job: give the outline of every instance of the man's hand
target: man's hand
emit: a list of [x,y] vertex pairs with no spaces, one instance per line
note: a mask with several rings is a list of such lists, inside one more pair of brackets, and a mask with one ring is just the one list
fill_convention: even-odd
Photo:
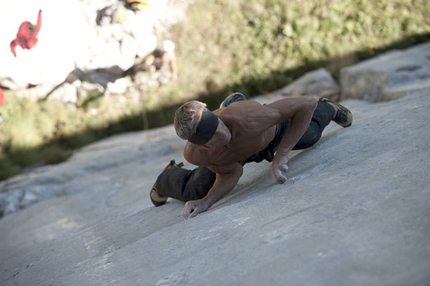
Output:
[[287,165],[288,159],[284,161],[282,161],[274,160],[272,164],[271,163],[270,174],[273,182],[276,183],[282,184],[286,182],[287,180],[286,176],[283,174],[286,173],[288,171],[288,167]]
[[188,201],[185,205],[182,214],[185,220],[186,219],[192,218],[198,215],[198,214],[206,211],[215,203],[226,196],[234,187],[243,173],[243,168],[241,164],[235,161],[234,163],[226,165],[219,166],[211,165],[208,167],[212,172],[216,173],[216,178],[214,183],[212,187],[204,198],[198,200]]
[[273,114],[279,114],[279,121],[284,121],[290,118],[290,122],[287,131],[283,137],[277,149],[276,154],[270,169],[270,174],[274,183],[285,183],[288,179],[283,175],[288,169],[287,163],[288,161],[288,155],[306,131],[309,125],[313,115],[313,113],[317,105],[317,99],[308,96],[306,97],[288,98],[276,101],[266,106],[274,110]]
[[196,216],[200,213],[204,212],[209,208],[209,204],[208,204],[202,199],[198,200],[188,201],[185,205],[182,214],[185,220],[186,219],[192,218]]

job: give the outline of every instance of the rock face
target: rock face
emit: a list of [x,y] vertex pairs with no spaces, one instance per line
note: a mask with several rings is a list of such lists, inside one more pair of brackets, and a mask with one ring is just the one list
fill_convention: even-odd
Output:
[[[242,177],[232,193],[204,213],[185,222],[180,216],[184,203],[170,199],[166,205],[157,208],[152,205],[148,195],[156,177],[170,159],[181,161],[184,142],[176,137],[172,125],[159,129],[115,136],[90,145],[75,154],[71,160],[57,166],[45,167],[5,182],[0,200],[12,209],[14,197],[8,205],[4,194],[17,193],[16,207],[25,209],[11,213],[0,220],[1,285],[387,285],[429,285],[430,245],[428,237],[430,193],[428,172],[430,165],[430,132],[427,126],[430,104],[430,89],[423,89],[393,101],[373,104],[363,100],[351,99],[342,102],[354,113],[354,121],[351,127],[344,129],[333,123],[326,129],[320,142],[308,150],[293,152],[289,163],[288,182],[283,185],[272,185],[269,174],[270,163],[247,164]],[[255,99],[261,102],[269,102],[283,97],[280,93],[270,97],[262,96]],[[44,191],[54,195],[35,203]]]
[[430,88],[430,43],[426,43],[403,51],[392,51],[376,58],[368,60],[356,65],[342,69],[341,74],[342,98],[351,98],[362,99],[374,102],[385,101],[397,99],[411,92]]

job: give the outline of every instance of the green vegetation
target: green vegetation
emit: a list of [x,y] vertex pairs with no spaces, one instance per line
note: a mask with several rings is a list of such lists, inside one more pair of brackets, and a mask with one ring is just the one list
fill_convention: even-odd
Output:
[[[68,158],[74,150],[103,137],[122,132],[156,127],[171,123],[173,110],[186,99],[201,98],[212,108],[216,107],[225,95],[233,91],[241,91],[249,97],[279,89],[304,73],[319,67],[326,67],[336,78],[340,68],[393,48],[404,48],[430,39],[430,3],[426,0],[383,0],[379,1],[361,0],[290,1],[274,0],[238,0],[234,1],[218,0],[199,0],[190,6],[187,19],[173,27],[170,32],[177,45],[178,64],[180,71],[178,80],[156,89],[151,89],[142,94],[141,102],[122,102],[114,96],[106,97],[100,94],[94,94],[80,103],[76,110],[65,107],[62,103],[55,101],[37,103],[7,94],[7,103],[0,108],[5,120],[0,126],[0,181],[20,173],[25,167],[41,162],[48,164],[60,162]],[[164,35],[158,35],[162,40]]]

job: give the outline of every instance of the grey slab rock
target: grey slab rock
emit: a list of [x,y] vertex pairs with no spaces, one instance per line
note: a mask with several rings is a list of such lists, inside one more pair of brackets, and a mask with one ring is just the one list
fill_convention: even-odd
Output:
[[343,103],[354,112],[354,124],[346,130],[333,123],[326,129],[320,142],[308,150],[293,153],[289,164],[288,183],[281,185],[272,185],[269,175],[269,163],[246,164],[244,175],[232,193],[206,212],[186,222],[181,217],[183,203],[171,199],[162,207],[154,208],[149,199],[149,192],[156,176],[170,159],[182,160],[183,141],[178,140],[171,126],[160,129],[116,136],[91,145],[75,155],[73,159],[56,168],[50,168],[19,183],[24,188],[44,184],[36,178],[45,175],[50,187],[55,189],[54,176],[58,181],[58,189],[67,191],[68,195],[47,199],[4,217],[0,223],[0,285],[313,285],[430,285],[430,180],[428,173],[430,162],[430,133],[427,123],[430,118],[430,90],[424,90],[391,102],[374,104],[357,100],[348,100]]
[[[71,195],[85,190],[85,185],[93,184],[93,188],[97,188],[105,182],[110,182],[113,188],[118,181],[118,177],[111,177],[102,175],[106,172],[118,172],[125,166],[150,164],[171,153],[180,153],[182,141],[174,136],[173,125],[146,132],[129,133],[125,136],[118,136],[89,145],[73,155],[71,159],[67,162],[37,169],[33,172],[15,177],[1,184],[0,201],[0,214],[6,215],[40,201],[54,196]],[[132,168],[125,171],[129,172],[140,169]]]
[[373,58],[350,67],[343,68],[340,75],[341,93],[341,98],[346,99],[350,98],[367,100],[371,102],[377,102],[397,99],[412,92],[430,88],[430,43],[426,43],[404,50],[397,50],[388,52],[380,56]]

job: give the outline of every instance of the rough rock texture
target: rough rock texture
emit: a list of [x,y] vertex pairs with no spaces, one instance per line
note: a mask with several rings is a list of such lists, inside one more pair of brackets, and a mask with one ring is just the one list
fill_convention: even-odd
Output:
[[[93,185],[92,189],[97,188],[93,181],[96,177],[103,181],[107,179],[102,173],[110,170],[116,172],[122,166],[128,166],[132,164],[151,164],[152,161],[164,156],[168,156],[170,152],[177,151],[183,143],[181,139],[173,137],[174,131],[171,126],[156,130],[145,132],[130,133],[125,136],[120,136],[109,139],[103,140],[95,144],[91,144],[81,150],[65,163],[41,167],[30,173],[18,176],[1,183],[0,202],[0,214],[7,215],[41,200],[57,196],[72,195],[86,190],[85,185]],[[113,177],[109,180],[113,185],[117,178]],[[177,145],[176,149],[172,149],[173,144]],[[155,172],[160,171],[156,168]]]
[[403,51],[398,50],[390,52],[373,59],[368,60],[356,65],[342,69],[341,73],[342,99],[349,98],[363,99],[373,102],[386,101],[400,98],[411,92],[430,88],[430,43],[426,43]]
[[[246,164],[244,174],[233,192],[206,212],[186,221],[181,218],[183,203],[172,200],[162,207],[154,208],[149,199],[149,191],[156,177],[171,158],[181,161],[184,142],[177,138],[171,126],[155,130],[120,135],[97,142],[77,152],[71,160],[58,166],[44,167],[29,174],[7,181],[6,188],[17,189],[30,205],[33,195],[46,189],[55,195],[4,217],[0,221],[0,285],[11,285],[430,285],[430,244],[429,240],[430,218],[430,179],[428,175],[430,164],[430,133],[427,124],[430,118],[430,89],[424,89],[393,101],[373,104],[355,99],[342,102],[353,111],[354,121],[351,127],[344,129],[333,123],[328,126],[320,142],[310,149],[293,153],[289,164],[288,181],[285,185],[273,185],[270,180],[268,163]],[[283,96],[275,94],[256,98],[260,102],[273,101]]]

